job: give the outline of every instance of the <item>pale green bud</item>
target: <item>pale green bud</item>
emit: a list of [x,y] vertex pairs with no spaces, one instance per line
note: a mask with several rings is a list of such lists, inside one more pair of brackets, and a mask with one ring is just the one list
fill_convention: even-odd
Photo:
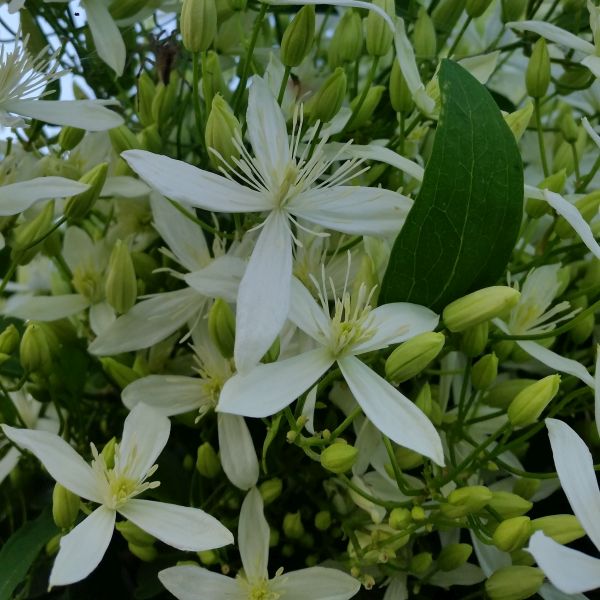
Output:
[[515,481],[513,488],[513,492],[518,495],[527,500],[530,500],[540,487],[541,481],[537,479],[527,478],[520,478]]
[[196,468],[201,475],[210,479],[214,478],[221,472],[221,464],[215,450],[209,442],[205,442],[198,448],[197,453]]
[[415,403],[432,422],[437,426],[441,425],[443,417],[441,407],[432,397],[430,385],[427,381],[422,387],[415,401]]
[[100,163],[84,174],[79,181],[90,186],[86,191],[71,197],[67,199],[64,209],[64,215],[69,221],[76,222],[84,218],[91,209],[98,199],[106,180],[108,169],[108,163]]
[[560,169],[565,169],[568,175],[573,173],[575,164],[573,157],[573,146],[567,142],[563,140],[556,149],[553,156],[552,165],[552,170],[556,171]]
[[[393,40],[393,34],[388,25],[383,18],[374,11],[369,11],[366,20],[366,48],[369,55],[379,57],[385,56],[392,46]],[[395,7],[394,0],[374,0],[373,4],[383,9],[389,15],[393,18],[395,17]]]
[[167,121],[172,115],[176,108],[179,88],[179,78],[178,73],[174,72],[170,75],[168,84],[161,82],[157,85],[157,93],[153,100],[151,109],[154,121],[160,126]]
[[545,577],[543,572],[537,568],[526,566],[508,566],[497,570],[488,578],[485,584],[485,588],[490,600],[523,600],[530,597],[537,592],[543,583]]
[[441,510],[443,514],[450,518],[459,518],[482,510],[491,500],[493,496],[492,492],[485,486],[465,486],[452,491],[446,499],[446,503],[441,505]]
[[410,92],[400,68],[398,61],[394,58],[392,65],[389,86],[389,93],[392,106],[396,112],[406,114],[412,111],[414,107],[414,103],[411,92]]
[[74,127],[64,126],[61,130],[58,137],[58,142],[60,146],[62,151],[69,151],[76,147],[83,138],[85,134],[85,130]]
[[536,381],[532,379],[510,379],[496,384],[484,397],[483,400],[487,405],[499,408],[507,408],[519,393]]
[[206,53],[202,60],[202,89],[205,103],[208,108],[212,108],[213,99],[218,94],[222,94],[227,90],[223,77],[220,62],[219,55],[215,52],[211,50]]
[[282,528],[285,536],[291,539],[299,539],[304,535],[305,531],[302,521],[301,516],[299,511],[295,513],[288,513],[284,516]]
[[[589,314],[578,321],[569,331],[569,336],[576,345],[581,345],[589,339],[593,333],[595,326],[595,318],[594,314]],[[574,299],[571,303],[574,308],[578,304]],[[585,303],[587,306],[587,298]]]
[[162,141],[157,122],[147,126],[137,135],[143,149],[151,152],[158,153],[162,150]]
[[516,140],[519,141],[525,132],[531,120],[534,110],[534,105],[529,99],[522,108],[503,116],[504,120],[511,130]]
[[436,31],[440,32],[444,38],[453,30],[458,21],[461,16],[466,4],[466,0],[441,0],[436,6],[431,15]]
[[501,0],[501,18],[503,23],[505,24],[512,21],[516,21],[520,20],[524,13],[527,4],[527,0]]
[[489,332],[489,321],[484,321],[484,322],[467,329],[462,333],[461,340],[461,349],[465,354],[471,358],[477,356],[483,352],[487,344]]
[[473,365],[471,373],[471,378],[473,386],[476,390],[483,390],[487,389],[492,385],[496,378],[498,373],[498,359],[494,353],[492,353],[484,356]]
[[396,448],[394,453],[399,467],[403,470],[411,470],[424,462],[424,458],[419,452],[400,446]]
[[456,300],[447,306],[443,312],[443,323],[450,331],[461,332],[478,324],[501,315],[516,305],[520,297],[520,293],[513,288],[505,286],[494,286],[481,289]]
[[[61,534],[57,534],[50,539],[45,546],[45,551],[48,556],[54,556],[58,552],[60,545],[60,541],[62,536]],[[26,10],[22,12],[27,12]]]
[[568,544],[586,535],[585,531],[581,526],[576,516],[568,514],[562,514],[558,515],[552,515],[535,519],[531,521],[532,531],[541,531],[559,544]]
[[283,64],[289,67],[295,67],[299,65],[307,55],[312,47],[315,29],[315,10],[314,5],[305,5],[300,9],[286,29],[282,39],[280,57]]
[[54,200],[47,203],[42,209],[34,218],[23,223],[14,230],[11,252],[11,258],[21,264],[27,264],[37,253],[39,249],[38,244],[49,232],[53,225],[54,215]]
[[511,492],[499,491],[492,492],[492,497],[488,504],[490,508],[498,512],[501,517],[505,519],[523,515],[529,511],[533,505],[532,503]]
[[579,134],[579,130],[577,125],[570,110],[568,110],[563,114],[559,120],[559,127],[562,134],[566,141],[572,144],[576,142],[578,138]]
[[412,338],[398,346],[388,357],[385,364],[385,368],[386,378],[395,383],[400,383],[414,377],[424,369],[436,358],[443,348],[445,341],[445,337],[443,333],[430,332],[426,332]]
[[122,389],[134,381],[140,378],[140,376],[136,371],[111,357],[102,357],[100,360],[104,371],[109,377],[113,381]]
[[413,42],[415,54],[418,58],[429,59],[436,57],[437,47],[436,31],[433,22],[426,9],[422,7],[419,11],[417,19],[414,26],[413,35]]
[[67,529],[74,525],[79,512],[80,498],[57,482],[53,488],[52,501],[52,513],[55,524],[62,529]]
[[569,66],[565,66],[564,71],[558,79],[556,86],[559,93],[564,95],[572,93],[573,91],[585,89],[589,87],[595,79],[593,74],[585,67],[578,64]]
[[144,71],[138,79],[138,92],[136,98],[136,108],[141,124],[145,127],[150,125],[154,122],[152,112],[152,104],[156,91],[156,86],[148,74]]
[[513,552],[523,547],[529,538],[532,532],[531,519],[526,516],[518,516],[506,520],[500,523],[494,532],[492,538],[494,543],[497,548],[505,552]]
[[358,13],[351,9],[348,9],[339,21],[333,35],[329,49],[329,63],[331,68],[336,67],[346,62],[354,62],[359,58],[362,52],[363,40],[362,21]]
[[216,94],[213,99],[211,110],[206,123],[205,136],[206,146],[214,150],[209,152],[210,159],[214,166],[218,167],[229,164],[230,165],[240,156],[238,146],[233,142],[237,138],[241,138],[241,127],[231,108],[220,94]]
[[409,571],[417,575],[423,575],[431,566],[433,562],[433,558],[431,553],[427,552],[423,552],[413,556],[410,560],[409,567]]
[[323,511],[319,511],[315,516],[314,523],[316,529],[320,531],[324,531],[328,530],[331,525],[332,521],[331,514],[329,511],[325,510]]
[[406,508],[398,507],[391,510],[388,520],[389,526],[396,530],[402,530],[407,528],[412,522],[411,511]]
[[108,469],[112,469],[114,466],[114,460],[117,443],[116,437],[113,436],[104,446],[100,453]]
[[108,130],[109,137],[113,148],[116,154],[119,155],[126,150],[137,149],[141,149],[141,144],[135,134],[129,130],[128,126],[122,125],[118,127]]
[[120,521],[114,525],[128,543],[138,546],[150,546],[154,543],[155,539],[152,535],[148,533],[130,521]]
[[17,329],[14,324],[9,324],[0,334],[0,353],[7,355],[11,354],[18,348],[20,340],[20,335]]
[[117,240],[112,250],[106,274],[105,290],[107,302],[119,313],[123,314],[130,310],[136,302],[137,296],[137,282],[132,259],[126,244],[119,240]]
[[472,553],[473,549],[470,544],[462,543],[453,543],[443,547],[437,559],[437,565],[441,571],[452,571],[459,568],[468,560]]
[[183,0],[180,18],[180,29],[182,36],[183,45],[189,51],[193,53],[206,51],[211,45],[217,33],[217,10],[215,0]]
[[200,561],[206,566],[211,566],[219,562],[219,557],[218,553],[214,550],[207,550],[203,551],[197,552],[197,555]]
[[411,510],[411,517],[413,521],[417,522],[424,521],[427,517],[425,510],[422,506],[414,506]]
[[477,18],[484,14],[484,13],[492,2],[492,0],[467,0],[465,7],[468,16],[472,18]]
[[23,334],[19,347],[20,361],[23,368],[26,373],[32,373],[41,372],[48,374],[52,368],[53,356],[57,342],[52,333],[43,323],[35,322],[30,322],[27,326]]
[[[385,86],[371,86],[368,91],[362,104],[352,120],[349,124],[352,129],[356,129],[366,124],[372,116],[378,105],[385,90]],[[354,110],[360,100],[360,95],[351,100],[350,107],[354,112]]]
[[[558,193],[562,192],[566,183],[567,177],[566,169],[563,168],[544,179],[537,187],[541,189],[546,189]],[[533,198],[528,198],[526,204],[526,211],[528,215],[534,218],[538,218],[545,214],[549,213],[552,209],[546,201]]]
[[212,340],[219,349],[223,357],[230,358],[233,356],[233,352],[235,339],[235,316],[231,308],[228,303],[218,297],[214,302],[208,314],[208,328],[209,334]]
[[148,2],[148,0],[114,0],[109,4],[108,8],[111,15],[114,20],[126,19],[135,15],[144,8]]
[[311,122],[319,121],[323,123],[328,123],[338,112],[342,105],[346,93],[347,81],[346,75],[344,71],[341,67],[337,67],[334,71],[323,84],[312,99],[310,105],[310,112]]
[[151,545],[141,546],[135,544],[129,543],[128,548],[131,553],[139,559],[144,562],[151,562],[155,560],[158,555],[158,553],[155,547]]
[[[557,273],[557,281],[559,284],[555,297],[559,297],[566,291],[569,286],[571,282],[571,269],[570,265],[566,265],[559,269]],[[571,306],[576,306],[576,304],[580,300],[576,299],[571,302]],[[587,299],[585,305],[587,308]]]
[[560,375],[557,374],[546,377],[532,384],[520,392],[511,403],[507,411],[507,415],[513,427],[522,427],[536,423],[542,412],[554,397],[558,391],[560,383]]
[[[574,205],[580,213],[584,220],[588,223],[598,214],[600,203],[600,190],[596,190],[578,199],[574,203]],[[574,237],[577,235],[569,223],[561,215],[557,220],[555,226],[555,231],[560,238],[562,239]]]
[[353,446],[342,442],[331,444],[323,450],[320,457],[321,465],[326,469],[332,472],[339,474],[349,471],[355,462],[358,455],[358,450]]
[[545,96],[549,86],[551,77],[550,66],[550,59],[546,43],[544,38],[540,37],[533,47],[531,56],[526,71],[526,86],[528,94],[534,98],[540,98]]
[[280,478],[275,477],[262,483],[259,487],[259,491],[262,497],[265,506],[270,504],[280,497],[283,488],[283,484]]

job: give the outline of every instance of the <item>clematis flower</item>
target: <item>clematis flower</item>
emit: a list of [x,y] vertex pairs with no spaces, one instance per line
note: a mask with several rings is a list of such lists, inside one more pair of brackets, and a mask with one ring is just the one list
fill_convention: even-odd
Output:
[[303,228],[299,220],[349,234],[392,235],[398,232],[412,204],[411,200],[397,193],[385,189],[342,185],[356,175],[360,160],[351,160],[344,163],[330,175],[325,174],[339,157],[324,158],[325,138],[321,139],[309,157],[309,150],[317,140],[310,139],[303,150],[299,149],[302,124],[302,112],[295,114],[292,137],[288,138],[285,120],[280,108],[263,79],[255,77],[250,89],[247,115],[248,133],[254,153],[252,157],[238,139],[238,145],[242,158],[236,161],[236,167],[224,176],[205,171],[183,162],[141,150],[130,150],[121,154],[134,171],[150,185],[169,198],[215,212],[242,213],[269,213],[260,225],[261,231],[239,287],[237,301],[235,359],[237,370],[244,372],[256,365],[277,336],[288,314],[292,268],[292,226]]
[[214,518],[199,509],[135,498],[140,494],[159,485],[157,481],[147,481],[156,471],[155,461],[167,442],[170,431],[170,420],[142,404],[133,409],[125,420],[121,443],[115,449],[114,464],[108,464],[92,443],[93,460],[91,466],[65,441],[56,434],[43,431],[18,429],[2,424],[2,431],[12,442],[34,454],[54,479],[76,495],[100,505],[69,533],[61,538],[59,551],[50,575],[50,586],[71,584],[88,576],[99,564],[110,542],[117,513],[163,542],[180,550],[199,551],[217,548],[234,542],[232,534]]
[[316,342],[317,348],[293,357],[273,363],[259,365],[246,374],[237,374],[226,382],[221,394],[217,410],[251,417],[265,417],[281,410],[307,390],[335,363],[341,372],[356,400],[372,423],[383,433],[397,443],[429,457],[441,466],[445,463],[440,438],[434,426],[419,408],[364,363],[357,356],[396,344],[435,328],[439,317],[427,308],[409,303],[392,303],[372,309],[369,303],[372,295],[363,284],[354,299],[345,289],[340,297],[335,297],[334,315],[330,316],[324,281],[320,291],[320,307],[300,281],[293,279],[292,284],[292,301],[289,319]]
[[235,579],[192,565],[172,567],[159,572],[159,579],[167,589],[179,600],[198,600],[200,590],[205,598],[237,600],[259,599],[274,600],[281,598],[288,600],[349,600],[360,590],[360,583],[353,577],[336,569],[320,567],[311,567],[288,573],[278,570],[272,579],[268,578],[269,526],[264,515],[262,498],[257,489],[253,487],[245,497],[240,513],[238,533],[238,540],[243,570]]

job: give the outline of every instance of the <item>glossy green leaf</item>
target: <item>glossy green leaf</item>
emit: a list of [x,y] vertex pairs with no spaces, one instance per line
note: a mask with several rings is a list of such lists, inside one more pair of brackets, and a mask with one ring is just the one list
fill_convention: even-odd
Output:
[[439,75],[442,107],[431,156],[426,168],[421,190],[395,242],[382,284],[380,303],[407,301],[424,305],[438,311],[455,299],[471,291],[494,284],[501,278],[517,239],[523,212],[523,170],[520,155],[513,135],[488,91],[464,69],[450,60],[443,60]]

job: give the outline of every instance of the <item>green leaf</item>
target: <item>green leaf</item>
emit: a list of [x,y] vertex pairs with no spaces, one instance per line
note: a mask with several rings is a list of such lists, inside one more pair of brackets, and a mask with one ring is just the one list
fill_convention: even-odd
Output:
[[439,311],[450,302],[470,291],[495,284],[503,273],[517,239],[523,212],[523,167],[515,139],[488,91],[472,76],[456,63],[444,59],[439,74],[442,107],[431,156],[426,168],[421,190],[395,242],[382,284],[380,303],[407,301],[424,305]]
[[41,550],[52,537],[57,534],[58,530],[52,519],[51,511],[45,511],[35,520],[26,523],[10,537],[0,550],[0,600],[11,600],[18,585],[25,579],[30,568]]

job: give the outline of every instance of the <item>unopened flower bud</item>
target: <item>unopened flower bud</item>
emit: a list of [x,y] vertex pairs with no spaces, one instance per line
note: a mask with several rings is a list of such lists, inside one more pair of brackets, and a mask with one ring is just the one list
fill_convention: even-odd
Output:
[[355,462],[358,455],[358,450],[353,446],[342,442],[334,443],[323,450],[320,457],[321,465],[326,469],[332,472],[339,474],[349,471]]
[[141,149],[142,146],[135,134],[129,130],[128,126],[122,125],[118,127],[110,129],[108,133],[113,148],[116,154],[119,155],[125,151],[135,149]]
[[501,15],[502,23],[506,24],[508,22],[521,20],[527,4],[527,0],[501,0]]
[[398,446],[394,452],[398,466],[404,471],[410,470],[418,466],[423,463],[424,459],[423,455],[406,447]]
[[144,562],[151,562],[155,560],[158,555],[158,553],[155,547],[151,545],[140,546],[132,543],[128,543],[128,548],[131,553],[139,559]]
[[490,4],[491,4],[492,0],[467,0],[465,7],[465,10],[468,16],[472,18],[477,18],[481,16],[486,11]]
[[[590,223],[594,217],[598,214],[600,205],[600,190],[597,190],[577,199],[574,203],[574,205],[587,223]],[[561,216],[556,220],[555,230],[556,234],[562,239],[573,237],[577,235],[570,224]]]
[[540,569],[526,566],[509,566],[498,569],[490,576],[485,583],[485,588],[490,600],[523,600],[530,597],[538,591],[544,580],[544,574]]
[[119,313],[124,314],[135,304],[137,297],[137,282],[133,262],[126,244],[119,240],[117,240],[112,250],[106,274],[105,290],[107,302]]
[[10,355],[16,350],[19,345],[20,335],[17,329],[14,324],[9,324],[0,334],[0,353],[6,355]]
[[489,325],[488,321],[486,321],[477,325],[467,329],[462,333],[461,340],[461,350],[470,358],[477,356],[483,352],[488,341],[489,329]]
[[407,85],[397,60],[393,60],[389,85],[389,92],[391,104],[395,111],[402,114],[406,114],[412,111],[414,107],[414,101],[411,93]]
[[426,9],[421,7],[418,13],[417,19],[414,26],[413,35],[413,42],[415,54],[418,58],[429,59],[436,57],[437,47],[437,41],[435,28],[433,22]]
[[239,159],[239,150],[234,140],[241,139],[241,127],[231,108],[220,94],[216,94],[213,99],[211,110],[206,123],[205,136],[206,147],[215,150],[209,152],[211,162],[217,168],[228,164],[232,164],[234,160]]
[[162,147],[162,140],[157,123],[153,123],[147,126],[137,135],[140,142],[142,149],[156,153],[160,152]]
[[527,478],[523,477],[516,480],[513,486],[513,492],[518,495],[527,500],[530,500],[540,487],[541,481],[537,479]]
[[62,529],[69,529],[75,522],[79,512],[80,498],[57,482],[53,488],[52,501],[52,513],[55,524]]
[[155,541],[154,537],[130,521],[119,521],[115,526],[117,529],[128,543],[138,546],[151,546]]
[[223,357],[230,358],[233,356],[233,352],[235,339],[235,316],[231,308],[228,303],[218,297],[214,302],[208,314],[208,328],[209,334],[212,340],[219,349]]
[[478,290],[452,302],[443,311],[443,323],[450,331],[461,332],[478,324],[501,315],[517,304],[521,294],[513,288],[505,286],[494,286]]
[[218,94],[223,94],[226,90],[226,85],[223,78],[220,62],[219,55],[215,52],[211,50],[206,53],[202,60],[202,88],[204,100],[207,108],[212,108],[213,99]]
[[492,497],[488,504],[490,508],[497,512],[503,519],[507,519],[525,514],[532,508],[533,504],[517,495],[510,492],[500,491],[492,491]]
[[332,68],[340,65],[346,62],[353,62],[359,59],[362,52],[363,40],[362,21],[358,13],[352,9],[348,9],[342,16],[337,25],[330,43],[329,52],[329,63]]
[[48,556],[54,556],[58,551],[60,546],[61,534],[57,534],[50,539],[45,546],[45,551]]
[[109,377],[113,381],[122,389],[126,387],[134,381],[140,378],[140,375],[133,369],[111,357],[102,357],[100,360],[104,371]]
[[471,375],[472,384],[476,390],[483,390],[487,389],[492,385],[496,378],[498,373],[498,359],[494,353],[492,353],[484,356],[473,365]]
[[441,0],[435,7],[431,16],[436,30],[442,34],[442,38],[445,39],[454,28],[461,16],[465,7],[466,0]]
[[[567,178],[566,168],[565,170],[564,168],[550,175],[538,184],[538,189],[546,189],[557,193],[561,193],[565,186]],[[525,209],[528,215],[533,218],[538,218],[548,213],[552,210],[549,204],[543,200],[532,198],[527,198]]]
[[210,479],[214,478],[221,472],[221,464],[215,450],[209,442],[205,442],[198,448],[197,453],[196,468],[201,475]]
[[39,243],[48,235],[53,224],[54,214],[54,200],[47,203],[42,209],[34,218],[23,223],[14,230],[11,252],[11,258],[21,264],[27,264],[37,253],[39,249]]
[[483,400],[487,405],[497,408],[507,408],[519,393],[536,381],[532,379],[521,379],[517,378],[504,381],[498,383],[491,388],[484,397]]
[[550,68],[550,59],[546,43],[544,38],[540,37],[533,47],[526,72],[526,86],[528,94],[534,98],[540,98],[545,95],[549,87],[551,75]]
[[212,43],[217,33],[217,12],[215,0],[183,0],[180,18],[180,28],[184,47],[190,52],[195,53],[206,51]]
[[[348,122],[348,127],[355,129],[359,128],[369,121],[377,107],[382,97],[385,87],[376,85],[369,88],[362,104],[361,104],[352,120]],[[350,107],[354,113],[354,108],[358,105],[361,96],[357,96],[350,102]]]
[[472,513],[478,512],[488,504],[492,498],[492,493],[486,486],[467,486],[455,489],[449,495],[445,504],[441,504],[441,509],[444,515],[450,518],[459,518]]
[[558,391],[560,383],[560,375],[557,374],[546,377],[532,384],[520,392],[511,403],[507,411],[507,415],[513,427],[522,427],[536,423],[542,412],[554,397]]
[[558,515],[552,515],[535,519],[531,521],[532,531],[541,531],[559,544],[568,544],[586,535],[585,531],[581,526],[576,516],[568,514],[562,514]]
[[[595,314],[588,314],[588,315],[577,321],[575,325],[569,330],[569,336],[574,343],[579,346],[588,340],[592,336],[595,326]],[[577,298],[571,301],[572,308],[575,308],[584,304],[583,308],[587,308],[587,299],[585,298]]]
[[409,571],[417,575],[423,575],[431,566],[433,562],[433,558],[431,553],[427,552],[423,552],[413,556],[410,560],[409,567]]
[[571,111],[568,110],[560,117],[559,122],[559,128],[563,136],[566,141],[572,144],[576,142],[578,138],[579,134],[579,130],[576,124]]
[[519,141],[525,132],[529,124],[534,111],[534,106],[530,99],[523,105],[523,107],[506,115],[503,117],[507,125],[508,125],[516,140]]
[[139,119],[143,127],[146,127],[150,125],[154,122],[152,111],[152,106],[153,100],[156,94],[156,86],[149,74],[144,71],[138,79],[138,90],[136,98],[136,108]]
[[406,508],[398,507],[391,510],[388,520],[389,526],[396,530],[402,530],[409,526],[412,522],[411,512]]
[[443,547],[437,559],[437,565],[441,571],[452,571],[459,568],[468,560],[472,553],[473,549],[470,544],[462,543],[453,543]]
[[168,120],[175,110],[178,99],[178,92],[180,88],[178,73],[174,72],[169,75],[169,82],[165,83],[161,81],[157,86],[157,93],[152,103],[152,113],[154,121],[160,126]]
[[561,94],[565,95],[570,94],[574,91],[588,88],[595,79],[594,75],[585,67],[579,64],[573,64],[569,66],[565,66],[562,74],[558,79],[556,85],[557,91]]
[[294,67],[299,66],[312,47],[315,29],[315,10],[314,5],[304,5],[298,12],[286,29],[282,38],[280,55],[281,61],[285,66]]
[[30,373],[42,372],[48,374],[51,370],[55,345],[57,342],[50,330],[42,323],[35,322],[30,322],[27,326],[23,334],[20,344],[20,361],[25,372]]
[[495,546],[499,549],[505,552],[513,552],[523,547],[529,538],[532,532],[531,519],[526,516],[520,516],[507,519],[499,524],[492,537]]
[[413,507],[410,512],[412,520],[416,522],[424,521],[427,517],[425,510],[422,506],[418,505],[417,506],[413,506]]
[[83,138],[85,134],[85,130],[76,127],[64,126],[59,133],[58,140],[59,145],[62,151],[69,151],[76,147]]
[[328,123],[338,112],[342,105],[346,93],[347,81],[345,71],[339,66],[327,79],[311,100],[310,105],[310,112],[311,122],[319,121],[323,123]]
[[445,337],[443,333],[429,332],[425,332],[410,339],[398,346],[389,356],[385,364],[385,368],[386,378],[395,383],[400,383],[414,377],[424,369],[436,358],[443,348],[445,341]]
[[203,551],[196,552],[201,563],[207,566],[211,566],[219,562],[219,557],[218,553],[214,550],[207,550]]
[[270,504],[280,497],[283,488],[283,484],[280,478],[275,477],[262,483],[259,487],[259,491],[263,500],[265,506]]
[[[393,40],[393,33],[383,17],[382,17],[374,11],[369,11],[366,20],[366,48],[369,55],[379,57],[385,56],[392,46]],[[374,0],[373,4],[383,9],[389,15],[393,18],[395,17],[395,5],[393,0]]]
[[84,218],[91,209],[99,197],[106,180],[108,169],[108,163],[100,163],[84,174],[78,181],[90,186],[86,191],[71,197],[67,199],[64,209],[64,214],[67,219],[72,222],[76,222]]
[[427,381],[422,387],[415,401],[415,403],[432,422],[437,426],[441,425],[443,417],[441,407],[432,397],[431,388]]
[[302,521],[301,516],[299,511],[295,513],[288,513],[284,516],[282,528],[285,536],[291,539],[299,539],[304,535],[305,531]]
[[331,514],[329,511],[325,510],[323,511],[319,511],[315,516],[314,523],[316,529],[320,531],[324,531],[328,530],[331,525],[332,521]]

